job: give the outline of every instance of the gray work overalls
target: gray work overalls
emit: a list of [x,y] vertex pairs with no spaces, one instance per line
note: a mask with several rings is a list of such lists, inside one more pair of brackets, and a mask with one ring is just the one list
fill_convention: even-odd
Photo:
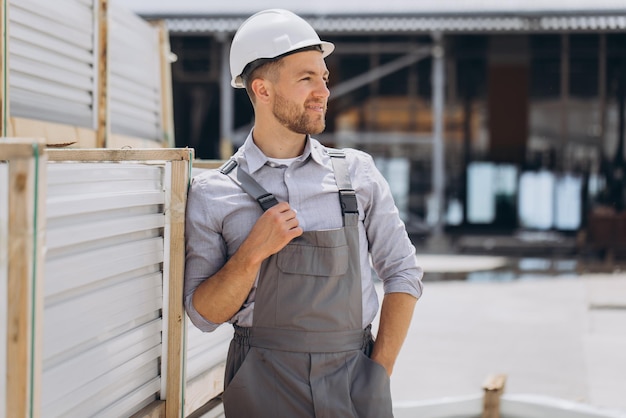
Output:
[[[229,349],[225,376],[224,407],[227,418],[292,418],[307,417],[328,418],[359,417],[384,418],[392,416],[390,382],[385,369],[368,357],[373,343],[369,327],[362,328],[362,302],[358,231],[358,213],[355,193],[351,186],[344,154],[337,150],[329,150],[340,195],[344,224],[343,228],[319,231],[306,231],[262,264],[258,278],[252,328],[235,327],[235,334]],[[266,192],[242,170],[233,170],[233,160],[222,167],[222,172],[228,174],[266,210],[278,202],[272,195]]]

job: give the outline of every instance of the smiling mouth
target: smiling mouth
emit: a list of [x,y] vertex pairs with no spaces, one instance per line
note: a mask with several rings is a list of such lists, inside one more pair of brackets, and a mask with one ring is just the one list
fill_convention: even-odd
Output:
[[326,111],[326,107],[322,104],[318,104],[320,105],[310,105],[306,106],[307,109],[312,111],[324,113]]

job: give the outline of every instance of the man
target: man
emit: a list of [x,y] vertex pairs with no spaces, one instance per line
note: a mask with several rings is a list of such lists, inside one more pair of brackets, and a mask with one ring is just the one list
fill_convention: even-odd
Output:
[[[188,196],[185,307],[196,327],[210,332],[226,321],[232,323],[236,331],[228,353],[223,400],[226,417],[392,417],[389,381],[397,355],[406,336],[416,300],[421,296],[421,270],[416,264],[415,251],[400,220],[388,186],[368,155],[357,150],[330,150],[309,136],[323,132],[329,91],[327,86],[329,74],[324,59],[335,47],[321,40],[310,25],[291,12],[274,9],[256,13],[241,25],[232,42],[230,59],[233,87],[246,88],[255,111],[255,124],[245,143],[220,170],[208,171],[194,178]],[[372,265],[385,286],[378,334],[374,343],[369,327],[379,308],[370,266],[370,253]]]

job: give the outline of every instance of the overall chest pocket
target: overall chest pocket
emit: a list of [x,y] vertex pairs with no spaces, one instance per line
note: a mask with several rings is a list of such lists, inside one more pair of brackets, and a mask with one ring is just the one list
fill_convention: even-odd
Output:
[[360,310],[361,306],[360,277],[354,277],[350,249],[344,235],[331,234],[319,239],[305,241],[295,240],[277,254],[276,263],[275,291],[273,295],[276,299],[275,319],[277,326],[310,331],[334,331],[361,327]]
[[336,247],[322,247],[303,245],[288,245],[278,254],[277,261],[278,268],[282,273],[309,276],[335,277],[344,275],[347,271],[349,263],[349,250],[346,244]]

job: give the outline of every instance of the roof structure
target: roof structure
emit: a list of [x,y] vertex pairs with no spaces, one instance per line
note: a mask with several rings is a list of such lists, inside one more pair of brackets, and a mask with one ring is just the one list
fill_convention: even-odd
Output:
[[226,2],[199,0],[178,0],[174,2],[170,0],[118,0],[136,13],[167,16],[182,15],[241,15],[246,16],[256,11],[268,8],[286,8],[300,14],[311,15],[351,15],[355,16],[370,15],[405,14],[421,15],[426,14],[469,14],[527,13],[534,14],[569,13],[626,12],[626,3],[622,0],[599,0],[591,2],[587,0],[549,0],[539,1],[517,0],[443,0],[433,1],[395,0],[378,1],[368,0],[318,0],[314,2],[297,0],[233,0]]
[[[534,33],[572,31],[572,32],[621,31],[626,30],[626,15],[619,16],[592,16],[514,17],[485,17],[475,16],[459,17],[412,17],[408,16],[386,17],[344,17],[310,18],[304,16],[319,33],[328,34],[366,34],[389,33],[429,33],[433,32],[460,33],[508,32],[515,33]],[[170,33],[202,32],[219,33],[234,33],[244,20],[243,18],[219,17],[181,18],[166,18]]]
[[285,0],[233,0],[226,2],[199,0],[123,0],[125,7],[146,18],[165,18],[171,33],[234,33],[241,23],[254,12],[268,8],[287,8],[307,19],[320,33],[353,34],[406,33],[422,33],[443,32],[450,33],[519,32],[606,31],[626,31],[626,0],[547,0],[541,1],[509,0],[441,0],[431,2],[407,0],[387,0],[383,1],[361,0],[319,0],[312,2]]

